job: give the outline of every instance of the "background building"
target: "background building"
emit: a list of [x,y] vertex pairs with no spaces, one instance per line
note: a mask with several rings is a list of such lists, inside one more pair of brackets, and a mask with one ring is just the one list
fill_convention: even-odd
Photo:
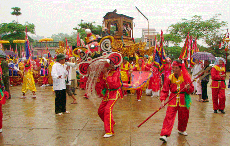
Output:
[[144,28],[142,30],[142,42],[147,42],[146,48],[147,47],[148,49],[149,45],[149,41],[150,42],[150,46],[155,46],[155,37],[158,33],[157,34],[156,29],[152,28],[149,29],[149,36],[148,33],[148,29]]

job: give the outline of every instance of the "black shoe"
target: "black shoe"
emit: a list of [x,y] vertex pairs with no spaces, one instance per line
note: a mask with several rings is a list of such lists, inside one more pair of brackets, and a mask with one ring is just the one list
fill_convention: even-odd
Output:
[[225,114],[224,110],[218,110],[223,114]]
[[217,113],[217,110],[214,110],[214,113]]

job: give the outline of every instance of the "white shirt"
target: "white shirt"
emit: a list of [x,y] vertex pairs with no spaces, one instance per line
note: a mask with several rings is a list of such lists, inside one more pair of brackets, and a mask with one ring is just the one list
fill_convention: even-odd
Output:
[[[62,65],[58,62],[57,62],[53,65],[51,75],[53,79],[53,90],[61,90],[66,89],[66,77],[68,74],[67,70],[65,69],[64,65]],[[61,78],[59,78],[57,77],[61,76]]]
[[78,67],[78,65],[79,64],[75,63],[66,62],[65,65],[65,69],[67,66],[71,66],[70,67],[68,74],[68,78],[69,82],[67,85],[71,85],[71,82],[76,79],[76,71]]
[[[195,64],[191,71],[192,71],[192,79],[196,78],[198,75],[196,75],[197,73],[202,70],[202,64]],[[196,76],[195,76],[196,75]]]

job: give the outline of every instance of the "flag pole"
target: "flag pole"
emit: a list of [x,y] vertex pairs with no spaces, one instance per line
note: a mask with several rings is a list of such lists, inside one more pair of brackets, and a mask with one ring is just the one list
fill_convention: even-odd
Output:
[[139,13],[141,13],[146,20],[147,20],[148,24],[148,35],[147,40],[149,43],[149,50],[150,48],[150,41],[149,28],[149,21],[147,17],[135,6]]

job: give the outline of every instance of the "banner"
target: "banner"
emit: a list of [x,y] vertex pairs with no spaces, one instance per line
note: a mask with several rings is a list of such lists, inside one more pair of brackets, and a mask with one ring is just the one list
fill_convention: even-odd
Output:
[[136,89],[141,89],[147,82],[150,77],[152,77],[152,72],[148,71],[133,71],[131,75],[131,84],[123,83],[123,89],[129,90],[131,89],[138,90]]

